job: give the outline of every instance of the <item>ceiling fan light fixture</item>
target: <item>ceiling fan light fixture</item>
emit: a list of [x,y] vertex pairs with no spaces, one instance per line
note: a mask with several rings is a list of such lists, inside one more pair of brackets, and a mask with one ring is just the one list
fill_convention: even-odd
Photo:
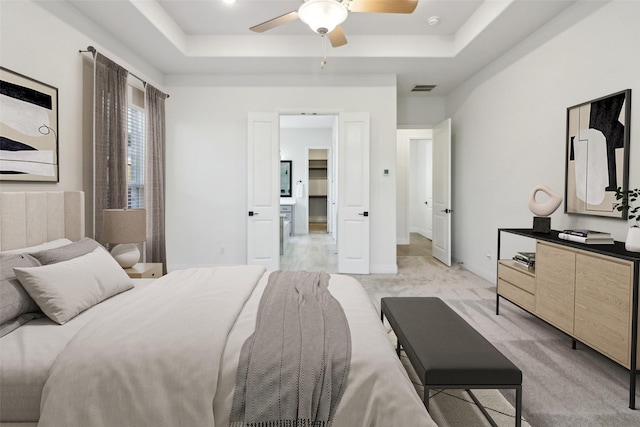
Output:
[[315,32],[321,34],[326,34],[332,32],[336,27],[346,20],[348,13],[346,6],[336,0],[308,0],[299,8],[298,13],[299,18]]

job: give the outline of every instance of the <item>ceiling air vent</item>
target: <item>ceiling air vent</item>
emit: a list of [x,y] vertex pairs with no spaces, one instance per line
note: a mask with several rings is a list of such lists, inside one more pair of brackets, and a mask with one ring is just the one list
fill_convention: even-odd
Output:
[[415,92],[429,92],[435,88],[437,86],[435,85],[417,85],[410,91]]

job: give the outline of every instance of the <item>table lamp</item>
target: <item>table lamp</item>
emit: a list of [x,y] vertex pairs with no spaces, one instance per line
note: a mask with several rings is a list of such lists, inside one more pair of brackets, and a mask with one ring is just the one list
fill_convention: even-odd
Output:
[[103,209],[103,234],[102,238],[105,243],[111,243],[117,245],[111,249],[111,254],[121,267],[128,268],[136,264],[140,258],[140,253],[137,244],[146,241],[146,211],[143,209]]

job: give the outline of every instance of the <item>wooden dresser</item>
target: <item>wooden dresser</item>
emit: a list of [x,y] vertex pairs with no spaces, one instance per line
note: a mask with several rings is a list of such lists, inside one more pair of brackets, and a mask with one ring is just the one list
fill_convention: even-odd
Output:
[[556,229],[547,234],[535,233],[530,229],[498,229],[498,254],[500,258],[501,233],[509,233],[532,238],[536,241],[535,269],[527,269],[511,259],[499,259],[497,268],[496,314],[499,314],[500,297],[508,300],[559,329],[571,337],[574,348],[578,340],[630,370],[629,408],[635,409],[635,396],[637,367],[640,362],[638,320],[638,298],[640,254],[626,251],[623,242],[617,242],[613,245],[590,245],[559,239]]

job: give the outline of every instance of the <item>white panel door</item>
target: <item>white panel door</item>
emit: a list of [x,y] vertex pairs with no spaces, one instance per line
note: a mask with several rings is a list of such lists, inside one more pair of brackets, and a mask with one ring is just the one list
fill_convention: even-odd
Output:
[[448,119],[437,125],[433,130],[433,228],[432,251],[433,256],[449,267],[451,263],[451,148],[451,119]]
[[280,224],[279,183],[280,172],[279,151],[279,121],[276,113],[249,113],[248,120],[248,178],[247,249],[247,263],[261,265],[270,270],[278,270],[280,258],[279,244]]
[[369,274],[369,227],[369,157],[370,123],[369,113],[341,113],[339,125],[338,156],[339,179],[338,184],[338,273]]

